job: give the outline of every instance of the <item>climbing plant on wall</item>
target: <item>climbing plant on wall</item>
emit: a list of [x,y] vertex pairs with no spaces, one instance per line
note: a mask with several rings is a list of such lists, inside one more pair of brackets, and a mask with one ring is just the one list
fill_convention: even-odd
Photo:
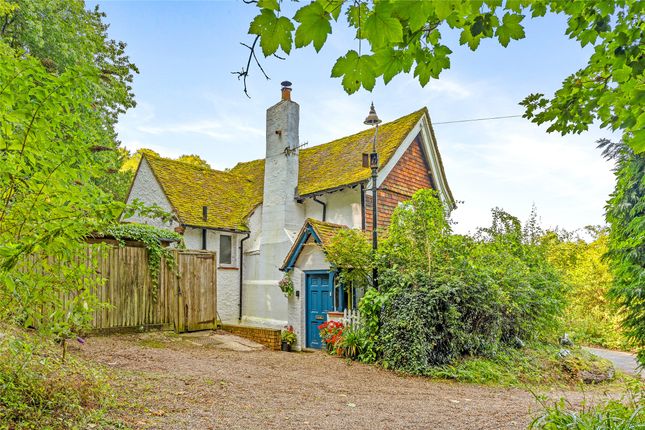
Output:
[[148,225],[136,224],[117,224],[107,228],[106,233],[112,236],[120,242],[123,247],[125,244],[125,240],[133,240],[142,242],[146,246],[149,267],[153,288],[153,299],[156,301],[158,293],[160,272],[162,262],[165,262],[171,270],[176,270],[176,261],[173,253],[173,249],[167,247],[162,243],[170,241],[177,242],[180,248],[184,248],[183,236],[175,232]]

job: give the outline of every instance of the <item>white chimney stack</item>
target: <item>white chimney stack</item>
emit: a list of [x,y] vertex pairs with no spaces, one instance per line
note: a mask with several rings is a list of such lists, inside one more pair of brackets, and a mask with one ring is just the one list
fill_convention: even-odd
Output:
[[291,82],[283,81],[281,92],[281,101],[266,110],[266,153],[262,215],[261,252],[263,261],[267,262],[267,266],[261,269],[263,279],[277,280],[282,277],[278,269],[291,246],[293,234],[299,230],[304,222],[304,211],[301,204],[297,203],[295,199],[297,194],[299,163],[299,105],[291,100]]

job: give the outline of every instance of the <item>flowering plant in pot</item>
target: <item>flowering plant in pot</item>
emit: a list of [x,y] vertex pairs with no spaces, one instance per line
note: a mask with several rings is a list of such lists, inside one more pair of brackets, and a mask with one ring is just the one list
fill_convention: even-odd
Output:
[[287,298],[291,297],[294,293],[294,286],[292,278],[292,270],[285,273],[283,278],[279,281],[278,285],[283,293]]
[[319,331],[321,340],[326,347],[327,351],[331,353],[335,353],[339,343],[342,339],[343,331],[345,327],[342,322],[330,320],[318,326]]
[[281,338],[282,342],[281,347],[282,351],[289,352],[294,345],[296,344],[297,340],[297,336],[292,326],[288,326],[285,330],[282,330],[281,334]]

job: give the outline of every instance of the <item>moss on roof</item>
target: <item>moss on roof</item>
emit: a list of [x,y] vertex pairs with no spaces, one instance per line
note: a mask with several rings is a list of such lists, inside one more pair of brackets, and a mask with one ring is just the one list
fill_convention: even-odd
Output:
[[[208,228],[248,231],[245,222],[250,212],[261,202],[262,192],[257,190],[256,184],[248,177],[229,172],[219,171],[178,161],[166,159],[145,154],[144,157],[150,165],[155,176],[176,212],[182,224]],[[207,220],[203,220],[202,213],[202,206],[208,206],[208,215]]]
[[[149,162],[156,177],[177,213],[182,223],[199,227],[247,231],[246,218],[263,199],[265,159],[239,163],[228,172],[224,172],[145,154],[145,159]],[[371,170],[363,167],[361,154],[371,152],[374,130],[370,128],[359,133],[330,142],[300,150],[298,195],[304,196],[352,185],[370,180]],[[424,108],[391,122],[380,125],[377,146],[381,168],[387,164],[403,141],[428,109]],[[202,220],[202,206],[208,206],[208,221]],[[320,226],[322,235],[334,224],[324,223],[328,226]]]
[[286,270],[290,260],[295,252],[300,253],[301,248],[300,243],[309,226],[312,228],[320,240],[323,248],[330,243],[332,239],[340,230],[349,228],[348,226],[321,221],[311,218],[307,218],[295,239],[280,268],[280,270]]
[[[300,160],[299,171],[298,194],[303,196],[355,184],[366,181],[370,178],[371,170],[362,166],[362,154],[371,152],[374,130],[370,128],[362,132],[323,144],[300,150],[299,155]],[[424,114],[427,114],[427,108],[422,109],[391,122],[380,125],[377,143],[377,150],[379,154],[381,168],[387,164],[403,141]],[[264,172],[264,159],[238,163],[230,172],[249,177],[259,190],[263,190]]]
[[304,226],[310,225],[316,233],[320,239],[323,246],[329,245],[334,236],[342,229],[350,228],[348,226],[326,222],[308,218],[305,222]]

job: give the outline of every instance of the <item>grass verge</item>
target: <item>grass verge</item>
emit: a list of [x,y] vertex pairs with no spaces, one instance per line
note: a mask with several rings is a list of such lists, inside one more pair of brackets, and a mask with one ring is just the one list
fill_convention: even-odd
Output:
[[613,375],[613,366],[609,361],[598,357],[578,347],[571,347],[569,356],[563,357],[558,357],[562,347],[548,344],[536,344],[517,350],[502,350],[492,357],[465,357],[449,365],[432,367],[427,372],[427,376],[463,382],[514,387],[525,386],[559,386],[574,385],[581,382],[581,375],[609,373]]

